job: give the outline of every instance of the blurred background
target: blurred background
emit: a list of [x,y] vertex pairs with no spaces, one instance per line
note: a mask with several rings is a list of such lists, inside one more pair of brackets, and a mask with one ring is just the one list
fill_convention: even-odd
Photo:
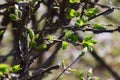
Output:
[[[91,35],[95,36],[93,38],[99,42],[94,46],[94,48],[99,56],[103,58],[103,59],[107,64],[111,66],[111,68],[117,72],[120,76],[120,34],[119,32],[107,33],[94,34],[90,32],[79,32],[79,34],[85,37],[86,36]],[[114,79],[108,71],[102,66],[88,53],[81,57],[79,61],[75,63],[72,67],[74,69],[80,70],[86,73],[86,71],[90,68],[94,69],[93,70],[93,73],[94,75],[99,77],[100,79],[101,80],[114,80]],[[63,59],[64,61],[66,66],[70,64],[80,53],[81,51],[81,47],[79,46],[75,47],[71,45],[65,50],[61,49],[58,54],[54,63],[55,64],[60,64]],[[111,25],[109,28],[113,29],[120,25],[120,10],[115,10],[114,12],[106,16],[101,16],[91,21],[93,23],[95,22],[100,23],[106,25],[110,24],[115,25],[111,27]],[[11,25],[9,24],[7,27],[7,31],[5,32],[4,37],[0,45],[0,56],[8,54],[11,49],[12,49],[13,43],[13,38],[11,29]],[[77,74],[67,72],[59,79],[62,80],[79,80],[79,78],[75,75]],[[54,80],[59,74],[64,69],[60,68],[59,70],[52,71],[52,74],[46,75],[46,77],[42,80]],[[100,0],[99,3],[106,5],[111,5],[119,7],[120,3],[120,1],[118,0]],[[45,52],[44,59],[44,61],[51,55],[53,51],[56,46],[53,47],[48,50],[50,51]],[[46,7],[44,5],[40,5],[43,7],[39,9],[37,13],[38,14],[38,18],[46,11]],[[6,62],[5,63],[9,64],[12,62],[13,58],[11,55],[10,57],[8,57]],[[0,3],[1,4],[5,3],[4,2],[4,0],[1,0]],[[0,16],[0,21],[2,20],[2,16]],[[43,25],[44,22],[44,20],[42,24],[41,22],[40,25]],[[0,26],[0,27],[4,27],[2,26]]]

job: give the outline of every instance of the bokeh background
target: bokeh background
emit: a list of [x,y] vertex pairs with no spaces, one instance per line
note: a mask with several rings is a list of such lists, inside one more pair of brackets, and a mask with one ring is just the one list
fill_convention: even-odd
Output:
[[[94,34],[90,32],[80,32],[78,33],[84,37],[89,35],[93,35],[93,38],[97,40],[98,42],[94,47],[94,48],[99,56],[103,58],[103,59],[107,64],[111,66],[111,68],[117,72],[120,76],[120,32],[106,33]],[[93,73],[94,75],[99,77],[100,79],[101,80],[114,80],[114,79],[109,72],[94,59],[88,52],[84,56],[80,58],[80,60],[73,65],[72,68],[75,69],[83,71],[85,73],[90,68],[94,69],[93,70]],[[61,64],[62,59],[63,60],[65,61],[65,65],[69,65],[80,53],[81,51],[81,47],[79,46],[75,47],[71,45],[65,50],[63,50],[61,49],[58,54],[54,63],[55,64]],[[93,23],[100,23],[105,25],[110,24],[115,25],[111,27],[111,25],[109,28],[113,29],[120,25],[120,10],[115,10],[114,12],[106,16],[101,16],[91,21]],[[8,54],[10,50],[11,50],[13,45],[13,41],[14,37],[12,35],[11,26],[10,23],[7,27],[7,31],[5,32],[4,37],[1,44],[0,45],[0,55],[4,55]],[[59,79],[62,80],[79,80],[79,78],[75,75],[77,74],[67,72]],[[120,1],[118,0],[100,0],[99,3],[106,5],[111,5],[119,7],[120,5]],[[63,69],[61,68],[58,70],[52,71],[52,74],[46,75],[46,77],[42,80],[54,80],[59,74]],[[50,56],[56,46],[53,47],[48,50],[50,51],[45,52],[44,59],[44,61]],[[39,9],[37,13],[38,15],[38,20],[41,15],[39,14],[43,14],[46,10],[46,8],[43,4],[42,6],[43,7]],[[10,57],[8,57],[6,62],[5,63],[9,64],[12,62],[13,58],[11,55]],[[0,4],[4,3],[4,0],[0,0]],[[0,23],[2,19],[2,16],[0,16]],[[44,20],[42,24],[41,22],[40,25],[42,25],[44,24]],[[0,26],[1,28],[4,26]]]

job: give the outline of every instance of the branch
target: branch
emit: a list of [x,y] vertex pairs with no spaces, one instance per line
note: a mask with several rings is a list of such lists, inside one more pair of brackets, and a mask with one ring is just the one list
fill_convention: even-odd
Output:
[[113,12],[114,10],[114,8],[110,8],[106,10],[105,11],[93,16],[88,19],[88,21],[89,21],[98,17],[102,15],[107,15]]
[[49,66],[50,66],[50,65],[53,61],[54,60],[56,55],[57,55],[58,52],[61,47],[61,43],[58,43],[55,50],[51,56],[47,59],[41,67],[41,68],[45,68]]
[[81,53],[74,61],[63,70],[55,80],[58,80],[62,75],[62,74],[66,73],[64,72],[66,71],[76,62],[80,59],[81,56],[82,58],[83,54]]
[[91,55],[96,59],[94,60],[96,60],[106,68],[112,75],[116,80],[120,80],[120,76],[113,70],[112,69],[109,65],[108,66],[104,60],[103,62],[103,59],[97,55],[97,53],[93,50],[94,51],[89,50]]
[[6,8],[10,6],[13,6],[15,4],[11,4],[5,3],[6,4],[1,4],[0,6],[0,10]]
[[[94,34],[105,33],[112,33],[116,31],[120,32],[120,26],[116,27],[118,28],[112,29],[97,29],[89,28],[91,26],[93,26],[91,24],[88,24],[81,26],[81,28],[77,26],[65,26],[60,28],[62,28],[70,30],[73,30],[74,32],[78,31],[82,31],[85,32],[86,31],[90,31],[94,33]],[[88,27],[88,28],[82,28],[85,26],[89,26]],[[105,25],[108,26],[112,26],[110,25]],[[51,30],[50,28],[49,30]]]
[[118,7],[110,5],[108,6],[109,5],[105,5],[93,2],[85,1],[86,2],[89,4],[101,6],[99,7],[104,8],[113,8],[119,10],[120,10],[120,7]]
[[34,75],[32,76],[28,79],[26,80],[30,80],[35,78],[39,76],[42,76],[46,73],[50,72],[50,71],[55,69],[59,69],[60,66],[59,65],[55,65],[55,66],[50,67],[46,69],[43,69],[41,68],[35,71],[36,72],[32,74]]
[[73,29],[76,31],[81,31],[85,32],[86,31],[90,31],[94,33],[94,34],[105,33],[105,32],[108,33],[112,33],[116,31],[120,32],[120,27],[118,25],[118,28],[110,30],[104,29],[98,30],[100,29],[79,29],[81,28],[77,29]]
[[[97,61],[104,67],[109,71],[116,80],[120,80],[120,77],[109,65],[100,57],[99,56],[95,51],[93,48],[93,51],[89,50],[90,53],[96,61]],[[83,40],[80,36],[79,39],[80,41]],[[79,36],[78,33],[77,35]]]

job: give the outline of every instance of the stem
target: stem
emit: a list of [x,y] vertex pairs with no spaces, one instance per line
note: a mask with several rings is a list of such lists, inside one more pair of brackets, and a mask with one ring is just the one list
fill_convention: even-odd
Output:
[[82,52],[75,60],[62,71],[56,79],[57,80],[61,77],[64,72],[65,74],[65,71],[69,69],[75,62],[79,60],[79,58],[83,56]]

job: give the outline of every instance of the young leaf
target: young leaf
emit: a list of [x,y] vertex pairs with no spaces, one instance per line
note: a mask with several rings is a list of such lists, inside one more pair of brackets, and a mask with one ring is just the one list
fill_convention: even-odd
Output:
[[67,16],[66,17],[70,19],[76,17],[80,16],[80,12],[77,12],[76,10],[69,8],[67,10]]
[[35,34],[35,39],[36,41],[39,37],[39,34]]
[[84,20],[76,20],[76,23],[75,24],[80,27],[81,26],[85,24],[83,21]]
[[29,44],[30,48],[34,48],[36,46],[36,42],[34,41],[30,41]]
[[3,76],[4,75],[0,70],[0,76]]
[[69,0],[70,3],[79,3],[81,1],[79,0]]
[[14,14],[10,14],[9,16],[11,20],[16,21],[20,19]]
[[69,38],[75,33],[71,30],[67,31],[65,34],[65,38]]
[[47,46],[46,44],[41,44],[43,45],[39,45],[38,48],[38,49],[43,51],[44,50],[48,47]]
[[76,25],[80,27],[84,25],[88,22],[88,17],[84,16],[83,15],[82,19],[80,19],[76,20]]
[[3,35],[3,34],[5,30],[1,30],[0,32],[0,36]]
[[72,35],[70,39],[75,42],[77,42],[79,38],[77,35]]
[[93,47],[89,46],[87,46],[87,48],[89,51],[93,51]]
[[68,69],[68,71],[72,73],[78,71],[75,69]]
[[63,50],[67,49],[67,48],[69,44],[68,42],[64,41],[62,43],[62,48]]
[[22,11],[20,10],[18,5],[16,3],[14,7],[15,7],[15,15],[19,18],[23,17],[22,16]]
[[67,18],[74,18],[76,13],[77,12],[73,9],[68,9],[67,12]]
[[72,30],[70,30],[66,32],[65,35],[65,39],[70,39],[70,40],[75,42],[78,41],[79,36],[78,38],[77,34],[76,36]]
[[89,36],[85,38],[82,43],[84,45],[82,46],[88,47],[88,46],[92,47],[93,45],[97,43],[97,41],[92,39],[92,36]]
[[10,70],[10,66],[6,64],[0,64],[0,70],[1,74],[7,74]]
[[87,54],[88,49],[86,46],[82,51],[81,53],[83,56],[86,52]]
[[18,9],[19,10],[15,10],[15,15],[20,19],[22,16],[22,12]]
[[65,69],[65,62],[66,61],[62,60],[62,68]]
[[12,72],[15,73],[21,70],[20,65],[16,65],[12,67]]
[[99,11],[99,9],[97,8],[91,8],[89,9],[88,9],[86,14],[89,18],[90,17],[98,13]]
[[93,24],[93,28],[96,29],[105,29],[104,25],[100,24]]
[[53,43],[52,42],[54,41],[55,37],[55,36],[50,35],[48,36],[49,42]]
[[29,29],[29,36],[32,42],[34,39],[34,35],[35,37],[34,31],[31,29]]
[[84,75],[85,74],[81,71],[79,71],[78,74],[79,80],[85,80]]
[[92,69],[90,68],[87,72],[87,77],[92,77],[93,73],[92,74]]
[[79,17],[80,16],[80,12],[75,11],[77,12],[75,12],[75,17]]
[[33,14],[36,10],[35,8],[32,8],[32,9]]

